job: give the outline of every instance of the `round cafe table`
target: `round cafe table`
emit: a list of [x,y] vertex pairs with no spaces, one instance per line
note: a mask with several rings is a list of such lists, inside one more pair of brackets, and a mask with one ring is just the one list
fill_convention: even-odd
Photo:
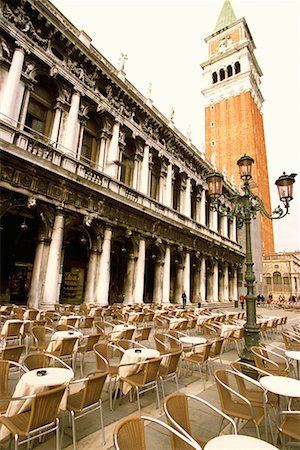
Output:
[[[138,363],[150,358],[156,358],[160,357],[160,352],[154,349],[144,348],[134,348],[125,350],[120,362],[119,373],[118,372],[119,377],[126,377],[134,374],[138,372],[140,367],[139,367]],[[123,394],[127,394],[132,387],[127,383],[123,383]],[[132,365],[125,366],[127,363]],[[130,364],[132,363],[137,363],[135,364]]]
[[267,450],[274,450],[279,449],[265,441],[253,437],[241,435],[230,434],[216,437],[207,442],[205,446],[205,450]]
[[200,336],[181,336],[183,337],[179,337],[179,339],[183,344],[192,346],[193,347],[197,346],[198,345],[205,344],[207,341],[208,340]]
[[287,357],[287,358],[295,360],[297,365],[297,378],[300,379],[300,372],[299,368],[300,356],[300,351],[298,350],[287,350],[285,353],[285,354]]
[[[48,388],[54,386],[58,386],[70,382],[74,376],[74,372],[71,368],[69,369],[56,367],[46,368],[42,368],[26,372],[20,379],[12,396],[13,398],[27,396],[42,392]],[[10,402],[5,415],[10,417],[21,412],[27,411],[30,407],[31,399],[25,400],[16,400]],[[0,433],[0,440],[4,439],[10,432],[3,426]],[[62,410],[66,409],[66,393],[61,401],[60,408]]]

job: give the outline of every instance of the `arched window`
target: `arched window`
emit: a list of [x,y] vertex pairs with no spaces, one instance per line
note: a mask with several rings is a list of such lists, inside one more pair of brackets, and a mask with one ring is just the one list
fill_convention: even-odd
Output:
[[218,76],[216,72],[213,72],[212,76],[212,80],[213,84],[217,83],[218,79]]
[[237,60],[234,65],[235,73],[236,74],[240,73],[241,69],[240,64]]
[[233,70],[231,65],[230,65],[228,66],[227,67],[227,77],[231,77],[233,74]]
[[27,129],[32,132],[36,132],[45,136],[49,136],[53,122],[53,115],[54,117],[53,109],[58,95],[58,91],[54,82],[45,76],[39,75],[36,79],[36,84],[34,90],[31,94],[25,119],[25,130]]
[[282,283],[282,279],[281,274],[280,272],[274,272],[273,275],[273,283],[274,285],[278,285]]
[[220,69],[219,74],[220,78],[220,82],[221,81],[225,79],[225,71],[222,67],[222,69]]
[[95,117],[91,117],[87,122],[84,128],[81,146],[79,150],[80,154],[80,160],[85,163],[91,165],[96,162],[97,157],[97,153],[99,145],[97,138],[99,128],[99,124],[97,122]]
[[126,139],[126,144],[124,148],[121,153],[121,157],[120,166],[121,166],[120,181],[127,185],[131,187],[132,186],[133,178],[134,155],[136,150],[134,142],[132,139]]

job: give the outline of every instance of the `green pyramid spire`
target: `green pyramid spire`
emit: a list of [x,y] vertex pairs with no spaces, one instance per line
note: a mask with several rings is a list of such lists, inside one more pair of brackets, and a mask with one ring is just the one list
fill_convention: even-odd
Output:
[[225,0],[221,11],[219,16],[215,27],[214,32],[216,32],[225,27],[230,25],[231,24],[236,21],[236,17],[230,2],[229,0]]

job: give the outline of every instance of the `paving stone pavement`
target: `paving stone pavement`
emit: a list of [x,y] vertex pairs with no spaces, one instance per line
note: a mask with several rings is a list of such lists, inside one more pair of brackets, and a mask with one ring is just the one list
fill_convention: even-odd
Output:
[[[77,450],[109,450],[114,449],[112,437],[114,427],[121,418],[138,413],[136,401],[130,402],[129,396],[123,397],[121,404],[117,404],[114,411],[110,411],[108,391],[105,386],[102,398],[106,440],[105,445],[103,442],[98,412],[91,413],[76,422]],[[207,376],[205,391],[199,373],[195,370],[192,375],[186,376],[182,373],[179,380],[180,391],[190,393],[201,397],[218,407],[220,406],[219,400],[213,376]],[[206,432],[211,432],[211,437],[218,435],[220,424],[211,411],[201,412],[201,424],[197,408],[192,407],[191,414],[192,429],[199,429],[200,425],[206,428]],[[168,433],[155,425],[149,423],[146,427],[146,438],[150,449],[170,449]],[[149,415],[165,421],[162,405],[160,410],[156,409],[154,390],[141,396],[142,414]],[[300,314],[288,311],[263,307],[257,309],[257,314],[265,316],[280,316],[284,315],[288,316],[287,328],[300,321]],[[222,354],[222,364],[218,360],[213,362],[212,371],[220,367],[228,367],[231,361],[239,359],[236,349],[232,346]],[[61,447],[65,450],[72,450],[72,432],[66,420],[66,425]],[[33,445],[38,450],[55,450],[55,441],[52,437],[47,439],[42,443]],[[247,424],[238,433],[245,434],[256,437],[256,432],[254,426]],[[94,365],[94,358],[92,354],[85,362],[85,374],[92,372]],[[172,381],[165,384],[166,395],[175,391],[176,385]],[[271,339],[278,345],[284,346],[279,332]],[[226,308],[226,312],[238,312],[241,308]],[[154,347],[152,336],[147,344]],[[260,438],[264,439],[264,430],[261,426],[262,434]],[[2,445],[3,449],[8,449],[9,445]]]

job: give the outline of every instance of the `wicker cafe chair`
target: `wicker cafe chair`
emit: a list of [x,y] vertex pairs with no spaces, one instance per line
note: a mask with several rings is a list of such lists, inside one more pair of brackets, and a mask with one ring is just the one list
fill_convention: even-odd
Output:
[[300,411],[287,411],[280,411],[280,423],[278,426],[280,441],[281,439],[282,448],[286,448],[286,445],[298,445],[294,442],[289,442],[285,443],[287,437],[295,441],[300,441],[300,435],[299,431],[300,427]]
[[198,366],[200,374],[202,378],[203,383],[203,387],[205,390],[205,384],[206,372],[203,376],[201,368],[204,368],[209,370],[209,359],[210,351],[212,346],[212,342],[208,342],[208,343],[197,345],[192,353],[183,356],[182,361],[185,363]]
[[21,372],[25,372],[28,370],[24,366],[14,361],[4,360],[0,360],[0,415],[5,414],[11,398],[13,394],[9,389],[9,381],[11,384],[12,378],[12,373],[16,368],[15,372],[18,372],[18,379],[20,378]]
[[[148,359],[144,361],[125,364],[118,367],[121,367],[138,365],[141,370],[137,373],[131,375],[125,376],[119,376],[117,383],[115,392],[114,403],[116,401],[119,389],[120,384],[127,383],[135,389],[136,393],[139,413],[141,413],[140,394],[155,389],[156,395],[157,408],[159,408],[160,404],[158,384],[157,380],[159,367],[160,366],[161,358],[155,358],[151,359]],[[122,387],[120,390],[120,400],[122,395]]]
[[272,351],[264,346],[254,346],[250,348],[253,354],[255,365],[259,368],[269,373],[269,375],[285,376],[289,376],[289,364],[287,359],[281,355]]
[[66,408],[71,417],[73,444],[74,450],[76,450],[76,434],[75,421],[84,416],[99,409],[101,426],[103,438],[103,444],[105,444],[105,437],[103,417],[101,396],[108,372],[90,374],[85,378],[74,381],[69,384],[69,390],[72,390],[72,386],[82,384],[82,388],[78,392],[69,394],[67,400],[67,406]]
[[38,352],[32,352],[25,356],[23,360],[23,364],[26,369],[31,371],[32,370],[48,367],[62,367],[71,370],[71,367],[68,365],[62,360],[54,355],[46,353]]
[[109,388],[110,410],[113,410],[112,385],[116,383],[121,358],[124,352],[122,348],[113,344],[105,342],[106,343],[100,342],[94,345],[94,350],[96,361],[96,370],[102,372],[108,370],[109,384]]
[[157,425],[165,430],[168,430],[171,439],[175,435],[180,443],[180,449],[185,449],[189,450],[193,449],[198,450],[202,450],[195,440],[191,437],[188,438],[169,425],[159,420],[152,417],[141,415],[143,416],[129,416],[119,421],[115,427],[113,433],[113,437],[114,445],[116,450],[147,450],[146,442],[145,429],[147,430],[146,426],[146,422],[149,422],[154,425]]
[[25,347],[24,345],[18,345],[14,346],[8,346],[0,350],[0,360],[7,360],[12,361],[19,362],[22,354]]
[[12,398],[11,401],[26,400],[31,399],[31,406],[28,411],[22,412],[10,417],[2,416],[0,418],[0,424],[4,425],[14,437],[15,443],[15,450],[22,444],[31,442],[32,440],[36,438],[54,431],[56,432],[56,450],[60,450],[59,425],[59,420],[58,416],[59,412],[59,406],[66,388],[67,386],[63,385],[54,389],[50,389],[34,395]]
[[59,357],[61,359],[70,359],[73,370],[75,371],[75,361],[76,353],[77,353],[75,349],[80,338],[76,337],[66,337],[62,339],[53,340],[52,342],[54,350],[50,351],[46,352],[55,356]]
[[[194,413],[189,406],[191,402],[196,409],[197,407],[197,432],[200,428],[199,420],[201,419],[206,422],[207,420],[207,410],[213,410],[221,419],[219,434],[221,433],[224,418],[231,424],[234,434],[237,434],[237,429],[234,420],[219,409],[207,401],[199,397],[189,394],[180,392],[176,392],[166,397],[164,404],[164,411],[166,415],[168,424],[176,429],[188,438],[192,437],[203,448],[211,438],[207,433],[195,436],[192,433],[192,429],[190,417]],[[175,436],[171,436],[172,445],[172,449],[177,450],[181,450],[182,446],[180,440]],[[206,425],[204,429],[208,429]]]
[[95,333],[97,334],[92,334],[84,336],[82,345],[79,346],[77,354],[79,356],[80,370],[81,377],[83,377],[84,361],[85,356],[89,353],[93,352],[94,345],[97,344],[101,337],[101,333]]
[[[226,414],[239,420],[251,421],[255,426],[258,438],[260,438],[259,425],[261,425],[264,419],[264,407],[255,403],[250,401],[247,397],[243,396],[240,392],[236,391],[236,380],[238,376],[242,376],[242,374],[226,369],[217,369],[214,374],[215,379],[222,411]],[[259,383],[247,377],[250,384],[251,380],[258,388]]]
[[176,390],[179,390],[178,379],[178,367],[180,363],[180,359],[182,354],[182,350],[177,352],[172,352],[168,354],[164,354],[160,365],[158,374],[161,385],[163,397],[164,399],[165,397],[164,382],[174,379],[176,384]]
[[42,325],[38,326],[33,326],[31,330],[32,340],[32,348],[39,351],[45,351],[47,347],[50,339],[49,334],[53,334],[53,329]]

